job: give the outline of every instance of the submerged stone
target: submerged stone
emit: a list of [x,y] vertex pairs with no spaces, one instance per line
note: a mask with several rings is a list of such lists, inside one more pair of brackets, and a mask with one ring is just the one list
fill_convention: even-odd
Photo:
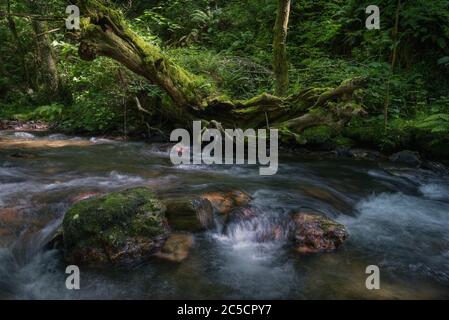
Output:
[[343,225],[324,216],[313,213],[298,213],[293,216],[295,226],[294,233],[294,237],[296,249],[299,253],[312,253],[334,251],[340,247],[348,237],[348,233],[346,229]]
[[109,263],[115,264],[132,263],[144,259],[158,251],[167,237],[169,231],[165,216],[166,207],[158,200],[148,188],[140,187],[89,199],[76,203],[66,214],[63,221],[63,233],[65,257],[68,262],[91,264],[95,265]]
[[193,244],[193,236],[190,234],[171,234],[168,238],[164,244],[160,252],[155,255],[160,258],[174,262],[181,262],[186,259],[189,255],[190,250]]
[[411,151],[407,150],[405,150],[394,154],[389,158],[391,162],[399,163],[412,166],[414,167],[418,167],[422,164],[422,160],[418,152]]

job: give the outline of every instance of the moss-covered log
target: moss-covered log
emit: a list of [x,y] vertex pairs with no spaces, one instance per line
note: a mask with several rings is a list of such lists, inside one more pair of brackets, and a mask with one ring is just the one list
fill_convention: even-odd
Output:
[[83,15],[81,23],[81,33],[76,36],[80,40],[79,53],[80,57],[86,60],[92,60],[99,56],[109,57],[119,62],[134,72],[146,78],[152,83],[161,87],[172,99],[177,105],[190,107],[194,109],[200,109],[206,107],[205,99],[209,94],[198,86],[198,78],[181,68],[165,55],[158,47],[146,42],[130,29],[122,13],[118,10],[111,9],[98,0],[79,0],[78,4]]
[[162,88],[171,98],[176,105],[182,108],[194,119],[214,120],[224,126],[246,128],[270,127],[283,129],[282,132],[298,134],[308,127],[324,124],[331,126],[342,126],[353,116],[362,112],[361,106],[353,101],[353,94],[355,90],[363,87],[366,83],[365,79],[355,79],[343,82],[337,89],[308,89],[297,94],[282,98],[267,94],[263,94],[247,100],[231,100],[215,92],[209,92],[205,89],[201,78],[192,74],[178,65],[165,55],[159,47],[148,43],[131,30],[121,12],[105,5],[103,0],[77,0],[82,13],[81,31],[75,36],[80,43],[79,54],[84,60],[92,60],[99,56],[105,56],[113,59]]

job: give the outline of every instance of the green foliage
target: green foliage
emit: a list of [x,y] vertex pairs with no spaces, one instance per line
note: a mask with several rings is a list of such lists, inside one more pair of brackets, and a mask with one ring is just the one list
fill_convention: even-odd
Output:
[[304,141],[305,143],[313,145],[320,145],[325,143],[329,141],[332,137],[334,133],[333,132],[332,128],[328,127],[329,126],[321,125],[323,126],[318,126],[306,129],[302,134],[301,137]]
[[424,119],[423,122],[417,125],[418,128],[428,129],[429,130],[433,133],[449,133],[449,114],[434,114]]
[[[343,80],[362,75],[369,79],[369,88],[356,92],[357,103],[361,104],[370,115],[367,119],[353,121],[341,137],[332,138],[343,143],[349,138],[361,143],[388,150],[414,145],[434,153],[447,145],[449,104],[449,6],[447,0],[424,1],[402,1],[402,7],[397,10],[398,0],[380,0],[376,3],[381,9],[381,30],[369,30],[365,28],[365,8],[373,3],[368,0],[304,0],[293,1],[287,42],[290,66],[290,94],[311,87],[335,87]],[[166,0],[143,1],[114,0],[115,4],[124,9],[126,17],[132,27],[145,41],[158,46],[176,62],[194,74],[198,74],[198,85],[206,91],[237,99],[247,99],[264,92],[271,92],[273,84],[271,66],[273,28],[277,2],[270,0]],[[160,89],[108,59],[97,59],[92,62],[81,61],[77,56],[77,47],[66,42],[63,32],[52,33],[53,49],[58,61],[58,70],[74,101],[65,107],[41,101],[36,80],[36,59],[35,38],[28,19],[16,17],[15,21],[20,39],[26,49],[24,55],[31,77],[26,81],[17,45],[4,19],[0,21],[0,118],[13,119],[17,117],[54,119],[64,130],[97,133],[110,132],[123,133],[126,118],[127,130],[139,133],[147,130],[147,125],[160,127],[179,112]],[[53,14],[61,7],[63,1],[53,0],[39,5],[41,13]],[[304,135],[311,141],[322,141],[329,136],[309,130],[296,140],[304,141]],[[12,1],[14,12],[29,12],[27,0]],[[139,97],[148,113],[137,112],[134,97]],[[388,97],[389,122],[385,129],[383,112]],[[398,34],[394,36],[396,12],[400,14]],[[390,67],[394,48],[398,54],[394,70]],[[49,28],[58,27],[50,21]]]
[[260,65],[245,57],[233,56],[199,48],[179,48],[177,49],[171,49],[168,53],[178,63],[193,73],[201,75],[206,79],[204,83],[205,86],[216,86],[216,90],[229,96],[241,99],[249,98],[262,92],[268,91],[271,86],[271,72],[267,66]]
[[24,114],[18,114],[15,116],[18,120],[22,120],[26,121],[31,120],[38,120],[48,122],[56,122],[60,120],[63,112],[64,106],[56,103],[49,105],[41,106],[28,113]]

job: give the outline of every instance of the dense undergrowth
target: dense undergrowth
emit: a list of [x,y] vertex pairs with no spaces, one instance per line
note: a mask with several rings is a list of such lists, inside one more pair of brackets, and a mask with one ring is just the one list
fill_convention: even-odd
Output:
[[[357,145],[376,148],[388,152],[406,148],[419,150],[437,158],[449,158],[449,4],[446,0],[405,2],[397,11],[397,1],[381,0],[377,3],[382,10],[380,30],[367,31],[365,27],[365,9],[371,2],[362,0],[338,1],[305,0],[293,2],[288,39],[290,94],[309,87],[334,87],[343,80],[358,76],[367,76],[370,80],[369,88],[357,93],[357,97],[363,104],[369,116],[353,120],[341,133],[322,126],[303,133],[300,143],[315,145],[330,143],[337,145]],[[0,67],[0,118],[25,120],[36,119],[53,122],[60,131],[95,134],[106,133],[150,136],[175,126],[168,119],[170,101],[160,89],[128,71],[113,61],[103,58],[90,62],[81,61],[77,54],[77,48],[67,40],[61,32],[52,33],[53,46],[65,92],[63,100],[51,101],[40,93],[40,82],[32,48],[34,39],[27,19],[16,18],[17,29],[25,48],[31,48],[24,54],[31,77],[25,82],[13,37],[2,19],[0,27],[0,53],[3,62]],[[125,12],[133,28],[148,41],[158,44],[178,63],[194,73],[202,76],[203,86],[227,96],[244,99],[263,92],[271,92],[273,87],[271,42],[277,1],[261,0],[165,0],[161,1],[115,1]],[[45,9],[49,13],[63,7],[63,1],[53,0]],[[27,11],[26,7],[19,0],[12,9]],[[144,111],[138,110],[135,97],[139,100]],[[398,13],[398,31],[395,35],[396,13]],[[392,68],[393,55],[397,61]]]

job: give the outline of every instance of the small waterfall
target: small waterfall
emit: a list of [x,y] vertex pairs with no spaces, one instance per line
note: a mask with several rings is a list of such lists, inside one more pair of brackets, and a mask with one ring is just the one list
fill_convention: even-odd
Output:
[[54,220],[38,232],[32,233],[26,229],[15,242],[8,248],[0,248],[0,299],[33,299],[51,296],[49,284],[53,282],[48,278],[64,276],[63,275],[51,270],[56,268],[59,263],[58,252],[54,250],[44,250],[45,246],[55,233],[61,224],[62,218]]
[[292,228],[290,220],[286,214],[275,212],[269,210],[265,211],[255,207],[244,207],[237,208],[230,212],[227,217],[223,219],[219,219],[217,230],[217,237],[222,240],[236,245],[253,244],[255,245],[267,243],[284,243],[290,236]]

